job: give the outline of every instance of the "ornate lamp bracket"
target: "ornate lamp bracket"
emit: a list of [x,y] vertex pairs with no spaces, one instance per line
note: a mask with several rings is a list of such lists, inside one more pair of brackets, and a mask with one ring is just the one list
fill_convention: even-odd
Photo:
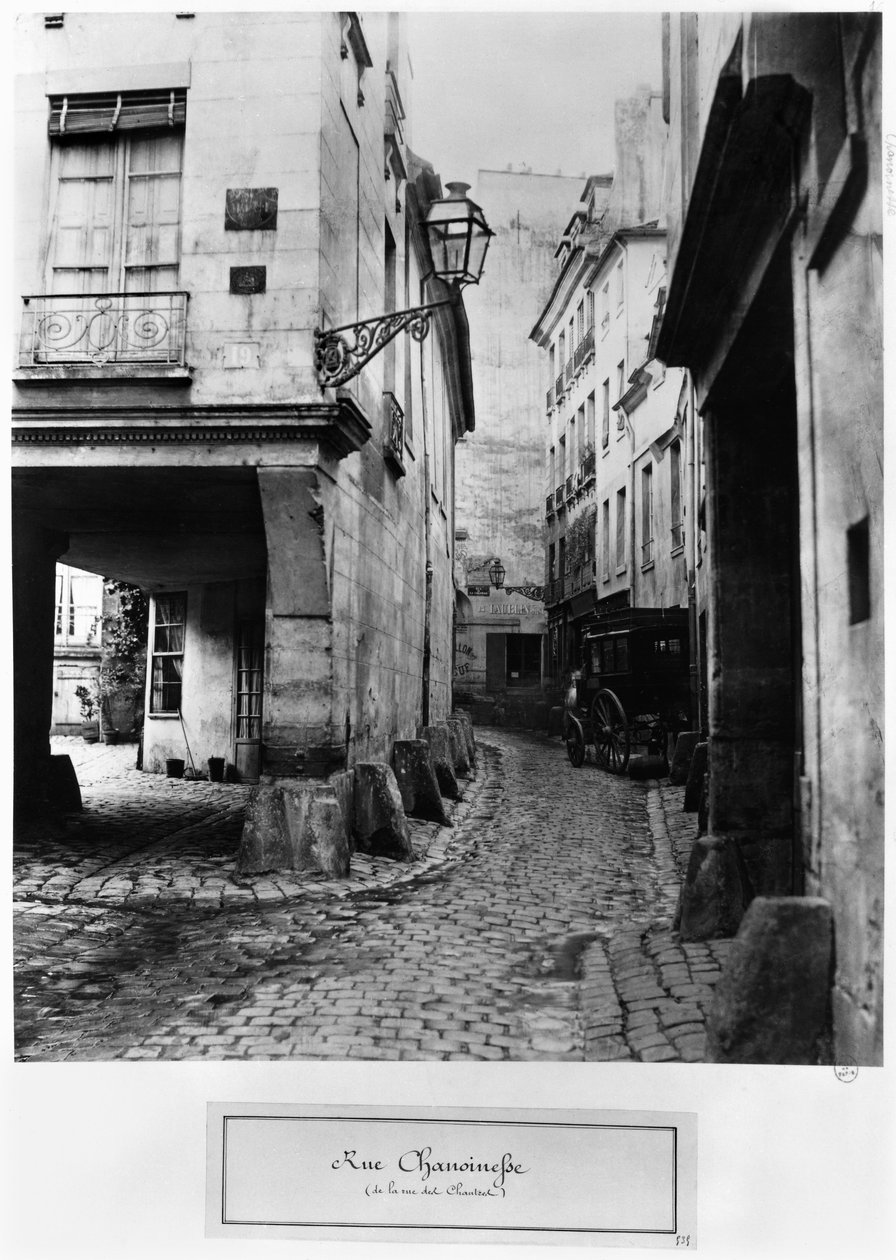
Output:
[[400,333],[407,330],[413,339],[419,342],[424,341],[429,333],[432,313],[436,308],[452,304],[452,298],[431,303],[324,331],[314,330],[315,352],[315,366],[322,388],[339,386],[352,378],[381,350]]

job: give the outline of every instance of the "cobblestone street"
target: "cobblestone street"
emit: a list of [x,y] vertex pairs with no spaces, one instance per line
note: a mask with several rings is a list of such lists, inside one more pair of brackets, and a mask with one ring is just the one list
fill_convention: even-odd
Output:
[[248,788],[144,775],[132,768],[135,749],[54,739],[54,752],[69,752],[77,770],[85,805],[60,838],[28,840],[17,849],[15,874],[16,1044],[19,1060],[227,1058],[702,1061],[705,1011],[729,942],[681,945],[671,931],[681,871],[696,830],[694,816],[682,813],[682,789],[612,778],[589,764],[573,770],[559,740],[529,732],[479,729],[479,769],[453,813],[453,827],[411,823],[418,860],[410,865],[355,854],[350,880],[335,882],[312,876],[236,877],[233,868]]

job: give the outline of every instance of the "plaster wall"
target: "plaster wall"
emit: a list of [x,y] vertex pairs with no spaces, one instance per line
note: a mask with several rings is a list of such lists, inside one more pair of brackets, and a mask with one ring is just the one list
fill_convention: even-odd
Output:
[[[40,15],[23,18],[26,71],[19,80],[17,107],[17,285],[19,293],[43,292],[51,147],[47,139],[47,91],[125,90],[132,86],[167,87],[172,76],[188,83],[181,208],[181,259],[178,286],[188,292],[186,359],[192,368],[191,403],[256,402],[262,381],[267,402],[320,397],[311,366],[311,332],[318,314],[317,261],[319,250],[321,79],[322,27],[336,15],[298,13],[198,13],[187,22],[169,14],[67,14],[63,30],[44,30]],[[224,231],[227,188],[278,188],[277,230]],[[41,404],[66,406],[101,398],[106,406],[134,404],[132,383],[93,385],[66,382],[63,393],[41,389]],[[266,293],[251,295],[229,293],[230,266],[265,265]],[[24,400],[34,405],[33,389]]]

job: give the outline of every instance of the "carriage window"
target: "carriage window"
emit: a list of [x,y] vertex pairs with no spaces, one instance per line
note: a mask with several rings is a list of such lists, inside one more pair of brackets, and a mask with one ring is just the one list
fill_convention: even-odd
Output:
[[615,672],[615,643],[611,640],[604,644],[602,649],[603,659],[603,672],[610,673]]
[[629,670],[628,648],[629,646],[627,637],[617,640],[616,649],[616,657],[617,671],[621,673]]
[[661,639],[655,640],[654,647],[655,654],[660,655],[681,655],[681,641],[677,638],[672,639]]

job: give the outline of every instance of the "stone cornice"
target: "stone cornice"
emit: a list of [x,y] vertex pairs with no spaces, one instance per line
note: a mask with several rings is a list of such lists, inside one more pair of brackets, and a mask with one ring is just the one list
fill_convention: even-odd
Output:
[[140,445],[164,443],[176,444],[205,443],[257,443],[299,441],[317,441],[330,447],[339,459],[360,449],[369,438],[372,426],[355,400],[344,396],[334,403],[288,404],[257,406],[228,405],[121,408],[78,407],[53,410],[34,408],[17,408],[13,410],[12,442],[17,445],[36,444],[90,445],[105,444]]

